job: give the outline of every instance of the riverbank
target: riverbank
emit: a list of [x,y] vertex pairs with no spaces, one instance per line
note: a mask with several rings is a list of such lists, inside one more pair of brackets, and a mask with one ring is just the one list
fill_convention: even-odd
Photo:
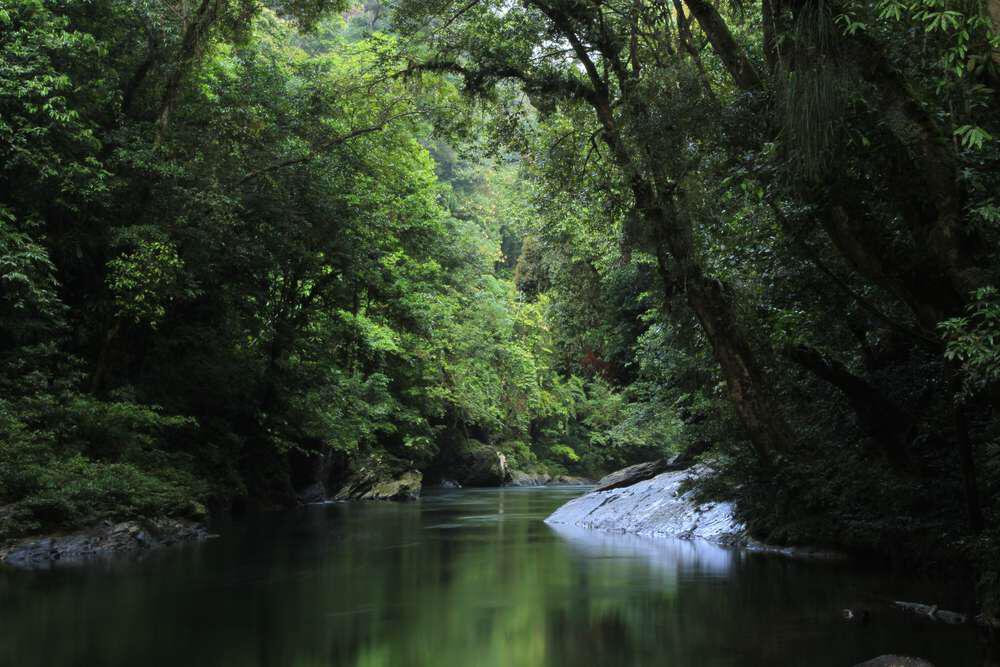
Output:
[[792,557],[827,559],[844,559],[847,555],[833,550],[800,545],[780,546],[767,544],[753,538],[746,524],[738,518],[736,504],[730,501],[706,501],[701,498],[699,487],[716,473],[708,465],[649,462],[614,472],[599,481],[596,489],[566,503],[546,518],[546,524],[564,525],[615,533],[627,533],[650,537],[662,537],[705,540],[722,546],[741,547],[754,551],[774,553]]
[[157,518],[116,522],[106,521],[82,530],[29,537],[11,541],[0,548],[0,563],[19,569],[35,570],[52,568],[55,564],[78,564],[97,559],[115,556],[133,556],[164,547],[182,543],[203,541],[212,536],[203,524],[190,520],[166,518]]
[[[943,608],[954,608],[947,585],[931,580],[896,576],[847,563],[816,563],[750,554],[698,540],[657,539],[546,525],[543,519],[582,492],[576,487],[427,489],[418,503],[340,502],[252,514],[216,524],[219,538],[107,562],[101,561],[37,573],[1,569],[0,654],[20,667],[48,667],[86,662],[104,667],[202,665],[229,667],[306,664],[436,667],[443,665],[516,665],[520,667],[616,667],[663,664],[728,667],[737,655],[740,667],[808,664],[817,667],[847,667],[884,654],[918,655],[938,666],[977,665],[975,633],[966,628],[934,624],[877,604],[878,599],[939,600]],[[870,626],[843,622],[840,609],[871,604]]]

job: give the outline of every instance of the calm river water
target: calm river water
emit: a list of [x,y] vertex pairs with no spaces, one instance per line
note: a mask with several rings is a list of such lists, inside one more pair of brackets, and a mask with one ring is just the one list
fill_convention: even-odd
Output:
[[[704,543],[647,539],[549,527],[541,519],[581,488],[441,491],[412,504],[344,503],[316,506],[217,527],[222,536],[205,544],[169,549],[132,562],[113,561],[30,574],[0,571],[0,665],[15,667],[202,667],[496,667],[656,665],[682,667],[790,665],[845,667],[886,652],[920,655],[941,666],[982,664],[971,632],[922,622],[888,609],[888,601],[898,599],[949,604],[953,590],[842,564],[810,563],[721,549]],[[863,627],[840,620],[839,609],[860,606],[871,609],[872,621]]]

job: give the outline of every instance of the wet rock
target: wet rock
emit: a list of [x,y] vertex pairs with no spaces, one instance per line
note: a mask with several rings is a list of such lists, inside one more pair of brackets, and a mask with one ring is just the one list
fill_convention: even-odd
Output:
[[299,501],[304,504],[312,504],[325,502],[327,498],[325,485],[321,482],[315,482],[298,492],[297,496]]
[[549,483],[552,479],[547,473],[529,473],[521,471],[513,471],[511,474],[511,480],[507,485],[517,487],[526,487],[543,486]]
[[627,486],[592,491],[563,505],[546,519],[546,523],[568,525],[614,532],[623,532],[651,536],[664,536],[684,538],[701,538],[720,544],[742,544],[748,541],[745,526],[735,518],[733,503],[724,502],[698,503],[692,490],[683,491],[690,481],[713,473],[707,466],[697,465],[683,471],[666,472]]
[[564,475],[560,475],[551,479],[547,485],[558,486],[593,485],[593,480],[578,476]]
[[444,489],[459,489],[463,486],[458,482],[454,480],[450,479],[444,479],[439,482],[438,487]]
[[930,662],[917,658],[893,655],[883,655],[868,661],[855,665],[855,667],[935,667]]
[[463,458],[464,469],[461,479],[464,486],[476,486],[481,487],[502,486],[512,480],[512,472],[503,453],[493,447],[485,445],[481,445],[466,452]]
[[415,500],[419,498],[422,485],[422,473],[414,470],[407,471],[397,476],[390,475],[387,471],[378,469],[357,471],[336,494],[335,499],[340,500],[356,499],[363,500]]
[[342,452],[336,451],[325,442],[319,439],[307,440],[302,441],[300,448],[292,448],[288,454],[289,473],[291,484],[298,502],[305,504],[321,503],[327,500],[330,490],[340,486],[334,482],[335,473],[346,474],[348,469],[346,455]]
[[170,545],[207,539],[211,535],[203,525],[189,520],[165,518],[112,523],[108,521],[84,530],[60,535],[52,535],[23,539],[0,549],[0,562],[10,566],[25,569],[47,569],[58,563],[71,564],[114,555],[134,554]]

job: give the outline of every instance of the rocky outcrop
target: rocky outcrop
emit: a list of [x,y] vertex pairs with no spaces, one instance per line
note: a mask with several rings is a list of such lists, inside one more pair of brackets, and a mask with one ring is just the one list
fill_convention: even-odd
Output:
[[203,525],[189,520],[162,518],[114,523],[107,521],[88,529],[71,533],[23,539],[0,549],[0,562],[13,567],[28,569],[48,569],[57,564],[72,564],[114,555],[133,555],[170,545],[207,539],[211,535]]
[[567,475],[560,475],[553,477],[546,473],[528,473],[520,471],[513,471],[508,486],[519,487],[558,486],[591,485],[595,482],[583,477]]
[[648,536],[665,536],[683,538],[702,538],[718,544],[730,545],[748,543],[745,526],[735,518],[733,503],[723,502],[698,503],[689,483],[713,473],[706,465],[696,465],[686,470],[665,472],[629,485],[596,490],[566,503],[546,519],[547,524],[568,525],[607,531],[631,533]]
[[314,483],[297,492],[297,499],[304,504],[313,504],[325,502],[327,499],[327,493],[325,484],[321,482],[314,482]]
[[511,479],[508,485],[515,487],[534,487],[547,485],[552,480],[551,476],[545,473],[529,473],[521,471],[513,471],[511,475]]
[[502,486],[512,480],[512,472],[509,466],[505,455],[493,446],[481,445],[470,449],[463,454],[459,480],[464,486],[485,487]]
[[566,475],[560,475],[550,479],[547,485],[554,486],[566,486],[589,485],[594,484],[593,480],[578,476]]
[[337,493],[333,499],[338,500],[347,500],[351,499],[366,500],[415,500],[419,498],[422,485],[422,473],[415,470],[410,470],[398,475],[393,475],[383,469],[364,469],[355,473]]
[[605,485],[572,500],[559,508],[544,521],[553,526],[567,526],[650,537],[667,537],[685,539],[701,539],[723,546],[743,546],[754,551],[813,560],[839,560],[845,558],[843,554],[829,550],[806,547],[781,547],[764,544],[751,539],[744,524],[736,518],[734,504],[730,502],[698,502],[694,483],[715,473],[709,466],[699,464],[680,470],[667,471],[644,480],[645,473],[628,476],[619,471],[612,480],[624,485],[626,479],[640,479],[624,486],[609,485],[604,477]]

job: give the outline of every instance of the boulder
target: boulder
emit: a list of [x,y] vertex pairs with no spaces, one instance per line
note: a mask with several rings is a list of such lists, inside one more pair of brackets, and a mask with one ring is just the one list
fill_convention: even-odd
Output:
[[668,459],[660,459],[653,461],[636,464],[614,472],[600,479],[597,483],[597,491],[606,491],[629,486],[639,482],[647,480],[667,471]]
[[707,441],[700,441],[691,445],[681,453],[665,458],[633,465],[614,472],[600,479],[597,483],[597,491],[604,491],[629,486],[636,483],[650,479],[664,472],[673,471],[681,471],[693,466],[697,457],[709,449],[710,445]]
[[587,485],[593,485],[593,480],[578,476],[566,475],[560,475],[551,479],[548,483],[550,485],[566,486]]
[[464,486],[476,486],[481,487],[502,486],[511,480],[512,474],[504,454],[494,447],[483,445],[467,451],[463,457],[464,471],[460,480]]
[[298,501],[304,504],[312,504],[325,502],[327,498],[325,485],[321,482],[315,482],[297,493]]
[[354,474],[335,496],[335,500],[347,500],[351,499],[366,500],[415,500],[419,498],[422,485],[422,473],[415,470],[409,470],[397,476],[378,468],[359,471]]
[[932,663],[918,658],[894,655],[883,655],[868,661],[855,665],[855,667],[934,667]]
[[543,486],[547,484],[551,481],[551,477],[545,473],[529,473],[521,471],[513,471],[511,474],[511,480],[507,485],[517,487],[528,487]]
[[57,563],[71,564],[119,554],[136,554],[162,547],[185,542],[201,541],[211,536],[202,524],[183,519],[160,518],[115,523],[107,521],[87,529],[70,533],[26,538],[0,549],[0,562],[10,566],[25,569],[49,569]]
[[458,482],[454,480],[450,479],[443,479],[439,482],[438,487],[442,489],[459,489],[463,486]]
[[666,472],[629,485],[596,490],[574,499],[559,508],[546,519],[545,523],[651,536],[661,536],[683,538],[702,538],[725,546],[748,542],[745,526],[735,518],[733,503],[724,502],[698,503],[689,482],[714,473],[706,465],[697,465],[683,471]]

